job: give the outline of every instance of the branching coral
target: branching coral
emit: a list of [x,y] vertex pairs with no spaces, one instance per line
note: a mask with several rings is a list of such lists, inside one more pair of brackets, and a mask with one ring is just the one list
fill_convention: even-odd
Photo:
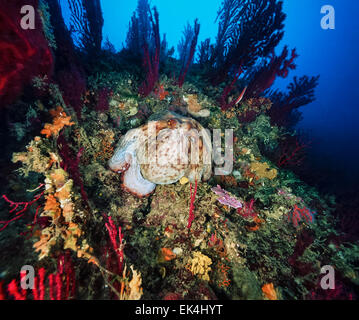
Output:
[[296,205],[295,205],[292,211],[288,215],[288,221],[292,221],[293,225],[296,227],[298,227],[300,221],[304,220],[307,223],[313,223],[314,219],[314,212],[312,212],[307,208],[306,207],[300,208]]
[[182,67],[179,75],[178,82],[179,87],[183,87],[182,86],[189,68],[192,63],[197,43],[200,27],[197,18],[194,23],[194,27],[192,28],[188,25],[184,32],[184,38],[181,43],[179,47],[180,51]]
[[[62,13],[61,7],[59,1],[48,1],[47,4],[49,8],[50,18],[54,38],[56,42],[56,48],[53,50],[55,58],[55,71],[54,79],[57,83],[62,93],[61,100],[69,107],[71,106],[76,112],[78,119],[81,119],[82,101],[82,97],[85,93],[86,89],[86,76],[83,65],[84,60],[79,58],[76,51],[71,34],[66,25]],[[97,1],[85,1],[90,5],[96,6]],[[87,44],[92,48],[95,42],[91,42],[91,39]],[[80,0],[74,0],[73,3],[77,2],[80,7]],[[100,15],[100,10],[96,13]]]
[[270,57],[270,61],[265,63],[262,67],[255,71],[247,88],[246,97],[258,97],[268,89],[272,86],[277,76],[284,78],[288,77],[289,69],[293,70],[297,67],[295,66],[294,61],[298,56],[295,49],[292,50],[290,58],[287,58],[289,52],[287,47],[285,46],[280,56],[275,56],[274,49]]
[[[44,193],[44,191],[43,191],[33,197],[33,200],[26,202],[15,202],[9,199],[6,195],[2,195],[2,197],[9,205],[11,209],[8,213],[15,213],[14,217],[8,220],[4,221],[0,221],[0,231],[4,230],[10,223],[22,217],[28,209],[42,197]],[[35,215],[33,225],[36,221],[39,208],[39,207],[37,207]],[[43,185],[41,185],[35,190],[37,190],[43,187]]]
[[145,80],[142,84],[139,89],[139,93],[144,96],[148,96],[154,88],[159,78],[159,71],[160,53],[161,45],[159,29],[159,15],[157,10],[155,6],[154,11],[154,20],[151,11],[151,22],[154,35],[154,42],[155,52],[151,56],[149,45],[146,41],[144,44],[144,52],[143,65],[146,71],[146,76]]
[[187,228],[190,229],[192,225],[192,223],[194,219],[194,203],[197,191],[197,181],[196,179],[193,193],[192,190],[192,183],[190,183],[190,202],[189,215]]
[[[30,84],[33,77],[48,75],[52,72],[53,59],[52,55],[42,31],[42,27],[38,27],[30,32],[21,28],[20,23],[14,23],[21,20],[20,8],[23,6],[22,1],[17,0],[15,1],[1,1],[0,10],[0,28],[2,31],[0,35],[0,106],[13,102],[21,93],[24,87]],[[26,4],[36,7],[37,1],[33,0],[29,0]],[[40,22],[41,20],[36,10],[34,19]]]
[[315,100],[315,88],[318,86],[319,76],[313,77],[304,76],[300,78],[295,77],[292,83],[288,87],[288,93],[284,93],[277,90],[269,93],[269,97],[273,103],[272,108],[268,112],[268,114],[271,118],[271,123],[279,126],[290,127],[294,127],[301,118],[301,114],[297,109],[308,104]]
[[126,45],[131,54],[136,56],[141,57],[143,53],[143,47],[146,42],[150,44],[152,39],[153,35],[151,28],[150,13],[150,6],[148,0],[139,0],[137,6],[136,11],[134,12],[129,25],[129,28],[126,39]]
[[71,27],[72,31],[76,33],[78,40],[78,45],[84,50],[88,53],[93,54],[98,54],[101,49],[102,37],[102,29],[104,22],[102,15],[101,5],[99,0],[95,0],[91,1],[85,0],[80,1],[78,0],[68,0],[69,7],[71,12]]
[[[123,250],[123,236],[121,227],[118,228],[118,232],[116,226],[111,217],[107,217],[108,221],[105,225],[108,232],[112,247],[116,254],[117,258],[117,269],[118,274],[121,274],[123,270],[124,257]],[[117,238],[118,235],[118,240]]]
[[300,165],[303,161],[305,157],[306,149],[309,147],[310,143],[306,143],[300,140],[299,136],[289,136],[280,144],[279,149],[280,153],[279,158],[277,162],[278,167],[295,166]]
[[[37,274],[34,278],[34,286],[31,288],[33,300],[44,300],[49,298],[51,300],[68,300],[75,297],[76,289],[76,282],[74,266],[73,266],[71,258],[68,254],[70,252],[67,252],[59,256],[57,272],[48,275],[47,279],[45,279],[46,271],[43,267],[38,269]],[[19,288],[17,280],[13,279],[7,286],[9,296],[16,300],[28,300],[28,290],[21,288]],[[5,300],[5,293],[1,294],[1,282],[0,285],[0,300]],[[26,273],[20,275],[20,281],[23,281],[23,277],[25,277]]]
[[[121,227],[117,228],[112,218],[108,216],[104,215],[104,217],[107,221],[105,225],[110,239],[110,244],[105,247],[106,269],[97,264],[107,284],[118,299],[123,300],[139,300],[143,294],[141,273],[135,270],[131,264],[130,268],[132,272],[131,281],[129,272],[127,270],[127,265],[124,264],[124,243],[122,229]],[[111,251],[116,254],[114,260]]]
[[242,217],[247,218],[251,218],[253,219],[257,217],[258,213],[254,208],[254,199],[253,199],[248,202],[244,202],[243,207],[237,209],[237,211]]
[[219,24],[216,42],[210,61],[215,70],[212,76],[214,83],[218,83],[224,80],[230,70],[251,66],[255,63],[258,58],[267,56],[283,37],[283,31],[285,15],[282,11],[282,3],[275,0],[261,0],[254,3],[247,0],[224,0],[218,14]]

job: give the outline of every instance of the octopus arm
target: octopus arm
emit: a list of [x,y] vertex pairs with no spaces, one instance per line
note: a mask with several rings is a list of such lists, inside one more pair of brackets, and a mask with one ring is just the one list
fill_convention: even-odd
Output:
[[131,160],[128,170],[124,173],[123,178],[123,187],[128,191],[140,197],[146,196],[153,192],[156,186],[157,185],[143,178],[140,168],[140,164],[139,164],[134,156],[130,155]]

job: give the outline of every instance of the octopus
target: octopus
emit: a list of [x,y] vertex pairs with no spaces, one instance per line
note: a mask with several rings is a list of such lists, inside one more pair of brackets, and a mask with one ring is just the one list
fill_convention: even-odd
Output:
[[125,135],[121,137],[112,157],[108,162],[109,168],[113,171],[122,175],[122,188],[131,193],[141,197],[149,195],[153,192],[158,184],[173,184],[185,176],[192,184],[196,181],[207,180],[210,178],[212,171],[212,147],[210,133],[205,129],[194,119],[182,116],[173,112],[169,112],[157,120],[153,120],[148,122],[142,126],[128,131]]

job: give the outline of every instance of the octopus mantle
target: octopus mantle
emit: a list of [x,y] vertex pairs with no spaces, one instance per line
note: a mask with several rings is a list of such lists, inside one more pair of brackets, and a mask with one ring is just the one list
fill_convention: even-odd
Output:
[[174,183],[183,177],[187,177],[190,182],[203,180],[207,180],[211,177],[212,166],[211,162],[212,150],[211,140],[209,132],[193,119],[181,116],[174,113],[168,113],[159,120],[154,121],[150,121],[146,124],[138,128],[129,130],[120,140],[113,156],[108,163],[111,170],[122,174],[123,187],[128,191],[139,196],[146,196],[153,192],[157,184],[169,184]]

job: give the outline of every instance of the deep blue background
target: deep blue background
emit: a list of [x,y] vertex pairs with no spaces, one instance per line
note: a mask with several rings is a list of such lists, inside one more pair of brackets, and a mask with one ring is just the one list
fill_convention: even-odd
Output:
[[[356,182],[359,178],[358,162],[359,154],[358,142],[359,134],[359,98],[358,81],[359,59],[359,0],[284,0],[284,10],[287,15],[285,23],[285,36],[280,45],[288,44],[290,49],[296,47],[300,56],[296,61],[298,66],[296,70],[291,72],[288,78],[276,81],[275,86],[283,90],[294,76],[309,75],[321,75],[320,82],[316,92],[317,100],[313,103],[302,108],[304,118],[299,127],[304,128],[309,132],[313,139],[312,155],[317,155],[313,165],[313,170],[318,170],[322,167],[330,167],[334,175],[337,170],[337,175],[332,182],[340,179],[339,183]],[[222,0],[152,0],[151,4],[157,6],[160,16],[160,34],[166,33],[169,46],[176,46],[182,35],[183,28],[187,21],[192,24],[195,18],[199,18],[201,29],[199,37],[199,42],[210,36],[214,43],[217,30],[216,15]],[[121,49],[126,37],[130,18],[137,5],[137,0],[120,1],[116,0],[101,0],[105,22],[104,27],[104,39],[107,35],[117,49]],[[328,4],[335,8],[336,18],[336,30],[322,30],[320,26],[322,15],[320,11],[321,7]],[[281,48],[276,49],[278,54]],[[60,1],[66,4],[65,0]]]
[[[298,66],[296,70],[290,74],[290,79],[293,75],[312,74],[321,74],[320,83],[316,91],[317,100],[313,103],[302,108],[304,119],[299,125],[309,131],[314,140],[312,152],[317,154],[316,165],[316,170],[320,170],[320,166],[331,165],[334,177],[331,183],[336,183],[338,187],[350,182],[354,187],[359,177],[358,163],[359,155],[359,94],[358,85],[359,57],[359,1],[351,0],[284,0],[284,10],[287,15],[284,42],[292,47],[296,46],[300,55],[297,61]],[[320,25],[321,16],[320,11],[321,5],[330,4],[335,8],[336,16],[336,30],[322,30]],[[285,81],[278,81],[276,85],[283,86]]]

